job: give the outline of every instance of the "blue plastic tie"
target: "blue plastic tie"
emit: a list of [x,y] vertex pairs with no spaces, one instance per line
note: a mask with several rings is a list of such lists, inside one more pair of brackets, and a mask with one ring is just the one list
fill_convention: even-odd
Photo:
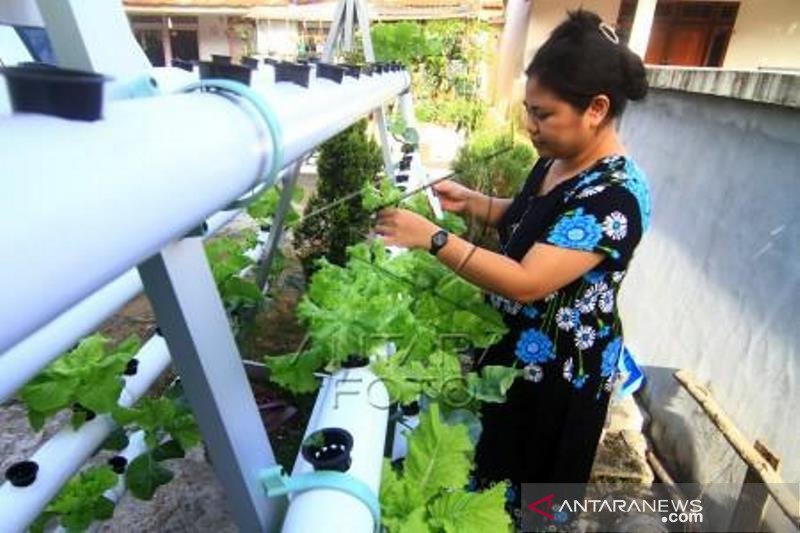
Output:
[[319,488],[336,490],[346,493],[360,500],[368,509],[372,515],[375,533],[380,531],[380,504],[378,498],[369,486],[362,481],[348,474],[342,472],[326,470],[321,470],[293,476],[287,476],[280,465],[263,470],[260,475],[260,479],[268,497],[276,497],[295,492],[303,492]]
[[[278,175],[283,166],[283,135],[279,120],[271,106],[266,102],[262,96],[245,84],[231,80],[219,79],[207,79],[192,83],[183,89],[183,92],[190,92],[195,90],[212,88],[232,93],[250,102],[256,109],[267,126],[272,142],[272,160],[269,168],[256,186],[263,184],[268,188],[274,185]],[[259,196],[254,194],[245,199],[234,202],[228,209],[245,207]]]

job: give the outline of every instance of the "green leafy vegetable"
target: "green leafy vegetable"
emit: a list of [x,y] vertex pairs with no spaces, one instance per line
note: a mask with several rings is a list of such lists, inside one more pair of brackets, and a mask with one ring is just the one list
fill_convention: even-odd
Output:
[[170,482],[174,476],[171,471],[159,463],[153,455],[149,452],[139,456],[128,465],[126,472],[125,480],[127,489],[136,497],[143,500],[151,500],[157,488]]
[[59,524],[71,532],[84,531],[96,520],[106,520],[112,517],[114,509],[114,502],[105,497],[104,493],[116,486],[118,478],[108,465],[92,467],[73,477],[62,489],[58,495],[46,508],[31,527],[31,532],[42,532],[47,524],[53,519],[57,519]]
[[505,484],[498,484],[482,492],[467,492],[465,488],[472,465],[473,445],[464,424],[451,425],[442,420],[437,403],[431,403],[428,409],[420,414],[420,424],[408,435],[408,453],[401,472],[394,469],[387,459],[384,463],[380,493],[383,523],[390,533],[409,531],[430,532],[475,532],[508,530],[511,521],[504,509]]
[[97,334],[83,339],[76,348],[56,360],[20,390],[20,398],[27,408],[28,417],[33,429],[40,430],[46,419],[65,409],[79,403],[82,408],[77,410],[72,419],[74,428],[80,427],[86,418],[85,408],[97,414],[110,412],[115,408],[124,384],[122,374],[128,362],[139,349],[141,341],[133,335],[113,348],[103,335]]

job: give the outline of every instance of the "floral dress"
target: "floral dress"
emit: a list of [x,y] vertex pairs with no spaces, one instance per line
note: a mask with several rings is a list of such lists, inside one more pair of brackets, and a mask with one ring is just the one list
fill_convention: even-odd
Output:
[[498,225],[501,253],[520,261],[536,242],[601,254],[604,259],[592,271],[543,299],[526,305],[495,294],[488,295],[489,302],[500,311],[509,330],[502,340],[478,357],[478,366],[502,364],[522,368],[524,379],[518,379],[509,392],[506,404],[486,404],[482,411],[483,431],[476,454],[478,478],[487,481],[510,480],[514,483],[551,482],[587,482],[617,374],[617,364],[623,345],[623,331],[617,308],[618,291],[633,253],[649,223],[650,203],[645,176],[632,160],[623,156],[608,156],[576,176],[562,182],[544,196],[536,196],[552,160],[540,159]]

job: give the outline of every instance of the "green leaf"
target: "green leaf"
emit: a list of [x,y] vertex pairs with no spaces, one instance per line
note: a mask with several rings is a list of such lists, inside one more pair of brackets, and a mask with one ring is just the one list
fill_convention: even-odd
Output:
[[120,451],[129,445],[129,439],[125,430],[123,427],[116,427],[101,445],[103,450]]
[[113,517],[113,513],[115,508],[115,503],[106,497],[100,497],[95,502],[93,507],[94,515],[94,520],[107,520]]
[[80,382],[77,378],[70,378],[58,380],[54,380],[47,376],[40,375],[25,385],[20,393],[20,397],[27,407],[36,411],[45,412],[61,408],[68,404]]
[[456,489],[466,485],[471,467],[471,457],[473,450],[466,427],[461,425],[449,426],[441,420],[438,405],[432,402],[428,411],[421,414],[419,426],[408,436],[408,455],[405,462],[404,475],[407,482],[415,487],[426,501],[442,489]]
[[[89,468],[75,476],[68,482],[53,501],[48,505],[42,518],[44,522],[53,517],[58,517],[61,525],[71,531],[82,531],[88,528],[93,521],[110,518],[113,513],[114,504],[108,500],[104,503],[98,500],[106,500],[103,496],[104,492],[116,486],[118,478],[108,465],[102,465]],[[110,510],[107,504],[111,505]]]
[[497,365],[491,365],[481,368],[480,375],[476,373],[471,373],[467,376],[470,393],[475,399],[486,402],[497,403],[503,403],[506,399],[506,393],[513,384],[517,377],[521,375],[521,370],[507,366]]
[[449,533],[483,533],[487,531],[511,531],[511,518],[505,510],[505,500],[506,484],[498,483],[489,489],[479,492],[468,492],[462,489],[457,490],[443,494],[434,500],[428,507],[430,515],[430,525],[434,528]]
[[159,462],[170,459],[183,458],[185,455],[185,451],[178,441],[174,440],[170,440],[161,444],[152,451],[152,455],[154,460]]
[[383,524],[393,533],[429,533],[431,529],[427,519],[427,513],[425,507],[418,507],[402,517],[394,518],[390,518]]
[[123,381],[119,375],[115,373],[101,376],[91,382],[83,384],[76,392],[76,400],[85,407],[97,413],[103,413],[110,412],[117,405],[119,397],[124,385]]
[[[26,406],[30,423],[35,430],[40,429],[46,420],[63,409],[69,408],[76,402],[99,414],[110,412],[116,405],[124,382],[121,374],[127,363],[139,348],[140,343],[137,337],[131,336],[115,347],[111,346],[105,338],[98,334],[83,339],[75,348],[52,363],[25,386],[20,392],[19,397]],[[80,426],[85,420],[85,414],[75,414],[72,420],[75,427]]]
[[171,481],[173,477],[173,473],[168,469],[158,463],[151,453],[145,453],[133,460],[127,467],[125,477],[126,486],[136,498],[144,500],[151,500],[157,488]]
[[293,354],[278,356],[266,356],[263,360],[269,371],[269,380],[294,393],[305,393],[315,391],[320,385],[313,373],[320,367],[321,363],[316,354],[311,352],[307,352],[300,354]]

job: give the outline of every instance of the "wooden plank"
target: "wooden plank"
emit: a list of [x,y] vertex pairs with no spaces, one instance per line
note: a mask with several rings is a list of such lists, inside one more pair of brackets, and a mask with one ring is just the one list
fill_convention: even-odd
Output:
[[[729,531],[762,531],[761,526],[769,499],[769,492],[762,482],[758,473],[754,468],[748,467],[730,524]],[[777,473],[780,465],[780,459],[760,441],[756,440],[754,448],[770,465]]]
[[800,528],[800,503],[788,488],[786,483],[767,459],[765,459],[743,434],[728,416],[706,388],[699,384],[689,370],[681,369],[674,373],[675,378],[689,394],[693,397],[737,453],[754,472],[759,482],[764,483],[767,490],[786,516],[794,524],[796,528]]

